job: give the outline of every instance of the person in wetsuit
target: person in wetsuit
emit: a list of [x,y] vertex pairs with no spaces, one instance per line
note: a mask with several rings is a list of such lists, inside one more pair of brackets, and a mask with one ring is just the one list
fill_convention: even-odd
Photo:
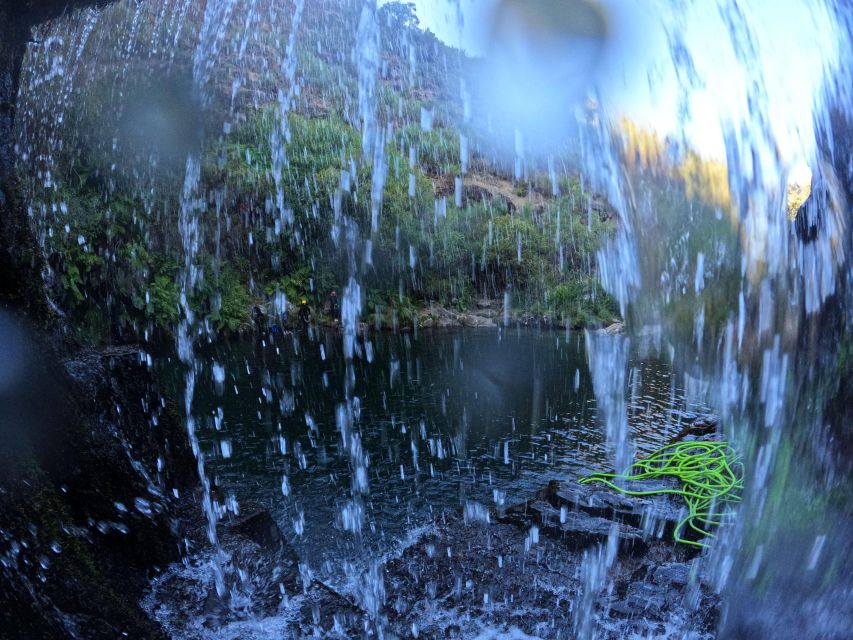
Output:
[[336,291],[332,290],[329,297],[327,301],[325,311],[327,315],[331,316],[335,320],[340,320],[340,307],[337,296]]
[[307,328],[311,321],[311,310],[306,298],[302,298],[300,305],[298,309],[298,317],[299,323],[301,328]]
[[266,331],[267,323],[267,319],[266,315],[263,311],[259,305],[255,305],[253,311],[253,319],[256,329],[259,333],[263,333]]

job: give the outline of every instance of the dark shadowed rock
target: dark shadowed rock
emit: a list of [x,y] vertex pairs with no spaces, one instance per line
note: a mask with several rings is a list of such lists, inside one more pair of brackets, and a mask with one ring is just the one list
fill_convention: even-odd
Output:
[[654,581],[660,584],[664,584],[680,586],[687,585],[691,577],[691,569],[689,565],[685,563],[670,563],[655,569],[654,576]]
[[341,639],[356,637],[370,621],[365,613],[344,596],[314,578],[307,565],[301,561],[285,538],[269,511],[261,505],[249,502],[240,505],[240,514],[219,524],[220,561],[225,573],[226,597],[220,597],[215,590],[212,571],[213,553],[206,541],[206,522],[196,516],[196,526],[189,534],[197,551],[189,557],[187,563],[173,564],[152,582],[152,589],[143,602],[144,609],[164,627],[170,636],[195,637],[202,629],[221,630],[223,635],[252,629],[255,624],[280,630],[283,638],[312,638],[317,637]]
[[649,617],[660,618],[667,606],[668,596],[667,590],[658,585],[644,582],[635,582],[630,584],[625,598],[610,605],[610,611],[622,615],[630,617],[638,614]]
[[[627,496],[608,489],[596,483],[582,484],[576,482],[562,483],[552,481],[547,488],[538,494],[538,498],[547,502],[557,510],[564,510],[569,513],[577,512],[619,523],[627,532],[640,530],[642,538],[654,537],[659,538],[671,537],[678,523],[683,516],[685,508],[682,501],[667,495],[640,497]],[[642,490],[661,489],[665,490],[677,488],[676,480],[638,483],[626,483],[626,488]]]
[[179,558],[178,505],[171,490],[187,494],[185,469],[192,467],[182,428],[164,406],[140,353],[135,350],[84,351],[60,363],[50,347],[21,328],[14,368],[6,359],[4,392],[0,392],[1,435],[0,442],[0,533],[0,584],[0,637],[60,637],[115,638],[125,634],[135,637],[160,637],[160,628],[137,606],[150,573]]
[[242,503],[240,507],[240,514],[230,526],[236,534],[245,537],[265,549],[278,552],[285,544],[284,538],[277,524],[268,511],[259,505],[252,503]]

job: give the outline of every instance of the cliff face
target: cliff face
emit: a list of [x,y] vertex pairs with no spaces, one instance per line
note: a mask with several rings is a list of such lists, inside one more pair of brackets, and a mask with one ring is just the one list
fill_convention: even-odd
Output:
[[71,10],[108,4],[111,0],[0,0],[0,307],[26,313],[40,326],[48,320],[48,307],[44,294],[40,275],[41,259],[30,229],[14,170],[14,135],[16,112],[16,101],[20,80],[22,64],[33,27]]
[[16,113],[16,104],[22,64],[32,27],[74,9],[109,4],[110,0],[0,0],[0,307],[10,307],[27,312],[39,323],[45,322],[47,307],[40,276],[41,262],[27,219],[14,171],[14,128]]
[[[41,26],[24,62],[16,127],[18,170],[46,265],[48,293],[82,341],[118,343],[170,335],[178,319],[179,275],[184,259],[178,222],[187,157],[199,160],[197,195],[205,200],[195,262],[201,274],[188,305],[219,334],[250,329],[250,309],[283,292],[289,301],[304,298],[320,309],[329,290],[343,289],[356,259],[366,312],[408,323],[433,301],[471,312],[478,299],[501,299],[510,287],[514,308],[572,326],[611,321],[615,311],[596,280],[595,249],[614,223],[577,176],[539,168],[513,178],[465,97],[463,55],[416,27],[416,17],[400,5],[383,5],[377,13],[380,49],[371,108],[359,106],[366,75],[355,58],[361,3],[344,0],[317,0],[306,4],[296,27],[290,2],[237,2],[221,24],[221,42],[207,53],[204,74],[193,66],[205,13],[205,3],[167,0],[160,2],[119,2],[97,14],[85,12]],[[379,146],[372,129],[384,132]]]

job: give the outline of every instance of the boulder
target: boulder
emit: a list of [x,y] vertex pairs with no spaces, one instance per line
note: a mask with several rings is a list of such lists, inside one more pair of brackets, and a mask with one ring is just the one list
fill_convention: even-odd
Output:
[[215,590],[212,570],[213,552],[206,543],[203,525],[193,532],[193,544],[198,550],[183,563],[175,563],[154,580],[151,591],[143,602],[143,607],[173,637],[197,637],[199,620],[209,630],[232,628],[248,621],[264,621],[281,629],[282,637],[296,638],[318,637],[340,639],[355,637],[368,621],[365,613],[348,599],[314,577],[306,563],[302,562],[286,539],[271,513],[263,505],[248,502],[240,505],[240,514],[219,524],[220,564],[223,569],[227,596],[223,598]]

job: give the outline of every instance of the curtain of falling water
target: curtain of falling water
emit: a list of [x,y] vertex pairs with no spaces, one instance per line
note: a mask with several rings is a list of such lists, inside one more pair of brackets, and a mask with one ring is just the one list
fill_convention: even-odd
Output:
[[[206,277],[197,264],[197,257],[203,235],[202,218],[206,205],[204,194],[198,194],[200,175],[200,158],[192,154],[187,157],[185,178],[180,201],[179,228],[184,256],[183,272],[180,277],[180,302],[182,313],[177,332],[177,346],[179,358],[187,368],[185,376],[184,403],[187,434],[196,459],[199,478],[202,486],[202,508],[207,521],[208,538],[213,548],[213,572],[217,594],[223,598],[227,592],[223,567],[225,558],[219,544],[217,525],[220,514],[211,494],[211,486],[205,470],[204,454],[200,449],[196,431],[196,422],[193,412],[193,402],[197,373],[202,370],[202,362],[195,357],[194,342],[199,336],[201,328],[190,305],[189,301],[201,279]],[[193,82],[203,105],[207,97],[207,86],[214,71],[214,64],[234,4],[233,0],[210,0],[206,6],[199,40],[193,60]]]
[[626,378],[630,348],[630,339],[623,336],[602,336],[586,330],[585,338],[587,355],[593,377],[594,390],[605,431],[606,439],[614,468],[623,469],[630,465],[633,458],[633,448],[629,439],[626,391],[627,386]]
[[[185,381],[185,404],[188,435],[198,462],[198,469],[203,491],[203,508],[208,521],[208,537],[215,550],[214,571],[217,592],[221,596],[225,596],[225,577],[223,573],[223,563],[226,559],[218,544],[216,525],[223,514],[218,502],[212,500],[209,481],[205,473],[203,453],[199,449],[192,406],[196,372],[201,371],[204,363],[194,356],[193,343],[204,333],[203,328],[196,322],[188,301],[201,277],[196,261],[200,241],[203,235],[201,212],[206,209],[205,194],[197,194],[199,186],[199,159],[189,155],[180,206],[180,227],[185,261],[181,281],[181,303],[183,314],[177,334],[179,356],[188,368]],[[290,29],[286,47],[282,54],[280,69],[287,88],[278,88],[277,126],[273,127],[271,135],[272,168],[276,190],[276,216],[288,226],[294,221],[282,177],[288,163],[286,145],[290,138],[288,122],[289,111],[296,91],[296,56],[295,45],[304,6],[304,0],[297,0],[290,18]],[[209,0],[206,5],[204,19],[193,61],[193,79],[203,105],[210,100],[207,87],[216,71],[220,48],[227,37],[235,0]],[[243,28],[241,52],[245,51],[247,41],[251,35],[252,19],[256,11],[255,3],[251,2],[248,7],[242,6],[248,16]],[[276,295],[275,306],[278,315],[286,310],[286,300]],[[236,500],[228,499],[224,510],[237,510]],[[236,583],[231,589],[230,600],[235,602],[238,595]],[[275,11],[270,16],[272,25],[276,26]],[[227,135],[228,127],[226,123],[222,128]],[[236,90],[236,86],[232,91],[232,101]]]
[[[359,260],[357,253],[359,244],[358,227],[353,220],[344,220],[350,276],[344,292],[341,311],[344,357],[346,369],[344,380],[344,402],[337,407],[336,420],[341,436],[342,446],[349,456],[351,472],[351,498],[344,506],[342,512],[342,526],[360,538],[365,516],[364,497],[368,492],[368,457],[362,446],[358,423],[360,416],[360,399],[352,395],[355,386],[354,351],[358,347],[356,339],[362,307],[362,291],[357,279]],[[358,114],[361,122],[362,142],[362,162],[372,167],[371,180],[371,235],[377,230],[384,186],[385,164],[384,156],[385,133],[377,116],[377,82],[381,53],[375,0],[368,0],[362,7],[353,55],[356,63],[358,86]],[[384,598],[381,569],[375,564],[364,573],[355,568],[349,568],[347,573],[354,574],[359,586],[357,596],[373,620],[378,618]],[[362,258],[365,265],[370,265],[372,240],[367,239]]]
[[[281,58],[270,75],[276,80],[277,107],[270,136],[272,178],[275,190],[267,200],[266,214],[275,220],[276,236],[290,229],[294,218],[284,177],[288,168],[289,112],[298,93],[296,42],[305,1],[299,0],[290,7],[262,1],[214,0],[199,5],[189,0],[171,0],[160,3],[119,3],[103,11],[87,10],[52,28],[45,40],[31,49],[23,81],[20,159],[39,168],[30,175],[41,182],[38,198],[31,198],[33,223],[43,244],[48,235],[76,233],[63,219],[66,209],[59,183],[53,171],[55,156],[74,144],[75,129],[62,126],[65,110],[81,105],[72,98],[74,88],[98,77],[98,58],[90,53],[87,67],[75,67],[94,30],[106,64],[113,64],[116,55],[126,62],[114,82],[120,92],[140,82],[140,70],[130,63],[154,55],[157,62],[141,74],[159,83],[161,53],[168,52],[169,65],[176,60],[176,51],[192,42],[192,86],[201,110],[188,120],[188,129],[202,125],[204,129],[183,156],[181,185],[157,183],[157,149],[136,170],[138,192],[147,207],[139,225],[160,218],[159,207],[175,206],[183,258],[179,278],[181,316],[176,330],[178,355],[186,368],[183,404],[188,436],[197,459],[202,491],[202,507],[208,523],[208,537],[215,548],[214,575],[218,594],[238,588],[226,569],[229,560],[218,548],[216,524],[225,511],[238,509],[232,497],[222,503],[213,494],[196,434],[201,417],[194,415],[193,400],[196,387],[210,374],[220,388],[226,373],[214,362],[211,371],[195,351],[194,344],[211,339],[206,315],[193,311],[193,294],[218,274],[219,221],[230,204],[224,187],[209,191],[200,184],[204,143],[229,134],[231,124],[211,116],[222,113],[221,96],[222,71],[224,61],[247,65],[257,89],[257,73],[266,69],[267,57],[254,58],[269,26],[275,47],[261,49],[263,57],[275,50]],[[355,374],[352,360],[359,347],[356,338],[363,299],[357,276],[362,265],[371,263],[371,239],[361,240],[356,221],[343,214],[342,198],[358,175],[344,171],[333,202],[333,238],[349,256],[350,276],[342,297],[342,326],[347,368],[345,400],[338,413],[338,427],[352,467],[351,500],[342,508],[341,526],[358,536],[365,518],[363,497],[367,492],[367,455],[362,449],[358,431],[359,399],[352,395]],[[377,83],[381,54],[375,2],[364,4],[352,55],[358,76],[357,118],[361,125],[364,144],[361,161],[371,167],[371,230],[378,228],[386,170],[384,125],[377,113]],[[375,567],[364,577],[367,607],[375,613],[381,605],[381,576]],[[232,81],[231,102],[225,117],[233,117],[247,73],[237,73]],[[112,153],[134,153],[127,136],[125,131],[116,131],[112,141]],[[201,253],[207,249],[213,232],[218,247],[211,264],[202,268]],[[288,305],[282,291],[274,299],[276,314],[284,313]],[[126,14],[126,25],[96,29],[104,16],[113,25]],[[216,204],[216,228],[207,220],[211,201]],[[152,193],[170,193],[172,198],[159,203]],[[292,248],[300,243],[298,230],[289,239]],[[39,121],[52,123],[51,128],[34,126]],[[87,238],[79,237],[80,244],[88,251]],[[217,421],[225,419],[220,408],[216,408]],[[140,93],[135,99],[145,102],[149,95]],[[283,46],[278,34],[287,36]]]
[[[748,95],[757,112],[751,121],[728,132],[726,142],[733,195],[739,207],[742,232],[742,279],[737,313],[726,324],[721,356],[716,362],[721,406],[725,408],[730,433],[751,461],[740,518],[715,551],[718,586],[727,594],[722,631],[727,635],[773,631],[781,635],[830,634],[843,627],[850,610],[837,598],[850,587],[851,563],[848,557],[839,558],[832,550],[850,547],[851,539],[848,501],[851,488],[850,466],[838,448],[844,440],[843,432],[826,426],[846,410],[828,403],[851,379],[851,367],[836,350],[850,341],[852,299],[849,279],[853,273],[850,206],[851,144],[851,7],[843,3],[810,3],[814,19],[821,21],[826,47],[823,85],[814,99],[814,134],[806,141],[813,156],[813,197],[800,215],[814,220],[814,234],[805,235],[787,221],[778,196],[785,168],[773,151],[775,142],[769,123],[776,105],[771,102],[771,76],[756,78]],[[745,43],[734,50],[743,64],[762,59],[762,26],[751,16],[742,14],[734,4],[726,6],[731,41]],[[802,603],[800,610],[790,608],[791,600]]]
[[[710,389],[722,414],[724,432],[747,461],[746,493],[736,527],[724,528],[710,555],[725,602],[722,632],[724,636],[777,634],[796,637],[838,633],[850,608],[840,605],[838,594],[850,589],[849,578],[834,583],[828,576],[851,575],[850,562],[826,550],[848,547],[850,466],[836,444],[846,441],[837,399],[852,371],[844,353],[849,352],[851,259],[850,207],[851,7],[836,1],[661,3],[634,12],[628,2],[570,2],[576,16],[567,22],[553,5],[507,1],[499,3],[498,35],[490,53],[507,64],[508,73],[497,63],[489,70],[495,110],[504,112],[504,138],[515,138],[516,177],[538,148],[531,140],[549,141],[569,117],[567,106],[577,100],[556,81],[587,77],[589,87],[579,100],[594,99],[578,120],[582,173],[619,211],[619,231],[598,254],[599,276],[633,329],[658,326],[676,361],[690,370],[694,387]],[[671,143],[676,153],[688,138],[693,109],[702,112],[699,127],[720,125],[725,150],[731,206],[700,214],[682,202],[674,206],[650,177],[632,170],[631,148],[622,149],[620,119],[640,92],[636,86],[617,86],[625,77],[649,81],[654,90],[674,90],[677,120]],[[625,358],[591,343],[588,355],[598,399],[606,398],[603,420],[615,467],[625,462],[629,430],[623,426]],[[811,161],[815,194],[794,225],[785,217],[786,176],[797,156]],[[605,586],[606,554],[586,557],[584,602]],[[578,634],[589,638],[588,606],[578,608]],[[537,95],[537,112],[512,100],[518,95]],[[589,68],[570,61],[574,52],[594,52]],[[660,31],[666,52],[655,58],[653,34]],[[631,66],[650,50],[647,68]],[[536,48],[542,39],[554,43],[554,51]],[[517,60],[504,52],[522,50]],[[791,599],[807,604],[791,608]]]
[[[778,86],[803,81],[772,64],[773,27],[758,7],[753,14],[744,3],[720,2],[710,13],[711,22],[717,21],[715,48],[728,48],[745,78],[731,80],[742,91],[749,110],[741,116],[720,113],[725,140],[733,216],[721,223],[737,240],[733,251],[724,244],[674,260],[696,222],[685,212],[677,225],[662,219],[656,202],[642,193],[648,186],[615,169],[612,134],[590,137],[583,168],[618,204],[620,232],[598,256],[603,281],[634,325],[663,324],[677,360],[690,365],[713,389],[723,417],[723,430],[746,459],[746,490],[736,527],[723,528],[711,553],[718,589],[726,595],[721,633],[725,637],[774,633],[781,637],[821,637],[839,632],[850,609],[839,598],[850,586],[850,560],[836,552],[850,545],[849,515],[850,465],[836,449],[843,441],[826,404],[849,380],[850,366],[843,363],[833,345],[849,343],[851,259],[849,200],[851,109],[850,7],[842,3],[804,2],[803,42],[821,40],[825,52],[815,69],[814,122],[786,121]],[[789,167],[778,151],[777,136],[793,136],[803,156],[812,159],[815,193],[802,214],[813,231],[806,237],[785,217],[785,177]],[[671,38],[672,64],[686,94],[698,83],[695,64],[711,56],[701,43]],[[709,17],[704,6],[662,13],[669,34]],[[691,305],[694,331],[681,333],[662,312],[673,299]],[[592,348],[589,357],[594,380],[619,375],[625,366],[622,358],[598,358]],[[586,589],[596,591],[603,586],[592,571]],[[711,326],[705,317],[713,312],[724,320]],[[666,286],[669,282],[685,282],[678,290]],[[733,282],[735,296],[724,294]],[[668,248],[658,260],[660,245]]]

